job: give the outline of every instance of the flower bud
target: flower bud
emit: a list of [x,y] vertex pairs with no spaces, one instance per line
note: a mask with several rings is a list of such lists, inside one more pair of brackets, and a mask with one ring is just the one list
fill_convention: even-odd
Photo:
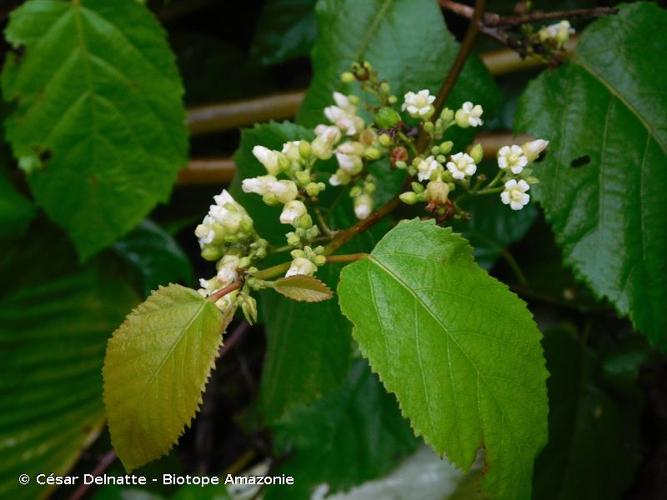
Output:
[[244,293],[240,295],[239,299],[242,312],[250,325],[254,325],[257,321],[257,305],[256,300],[252,297]]
[[435,203],[443,204],[447,201],[449,192],[449,188],[448,184],[439,180],[431,181],[427,184],[426,189],[426,196],[427,200],[437,202]]
[[423,129],[428,133],[432,133],[434,129],[434,125],[432,122],[428,121],[423,124]]
[[350,72],[345,72],[341,74],[341,81],[344,83],[350,83],[355,82],[356,78],[354,74]]
[[267,172],[271,175],[277,175],[280,171],[281,166],[279,157],[277,152],[269,149],[263,146],[258,145],[252,148],[252,152],[259,162],[266,168]]
[[296,220],[307,213],[307,209],[304,203],[298,200],[294,200],[285,204],[285,205],[280,216],[280,222],[284,224],[294,224]]
[[440,115],[440,118],[446,125],[454,120],[454,111],[448,108],[444,108]]
[[361,194],[354,199],[354,209],[356,217],[361,220],[365,219],[369,216],[372,211],[373,207],[373,200],[371,196],[367,194]]
[[483,157],[483,149],[481,145],[482,144],[477,143],[470,149],[469,154],[473,159],[475,163],[479,163],[482,161]]
[[304,257],[296,257],[292,262],[285,276],[286,277],[297,275],[301,275],[312,276],[317,270],[317,266],[312,262],[308,259]]
[[271,185],[271,194],[273,194],[278,202],[285,204],[293,200],[297,197],[298,193],[298,189],[296,185],[293,181],[287,180],[281,180],[276,182]]
[[212,246],[207,246],[202,249],[201,253],[202,259],[209,261],[215,261],[219,260],[222,256],[222,251],[220,248]]
[[444,141],[446,142],[442,142],[439,146],[440,153],[445,155],[450,153],[454,145],[452,141]]
[[378,139],[379,144],[384,147],[389,147],[391,146],[393,142],[391,138],[388,134],[381,134]]
[[400,114],[393,109],[389,107],[383,107],[378,110],[375,119],[375,121],[380,128],[388,129],[396,126],[401,120]]
[[414,205],[418,200],[418,196],[416,193],[412,192],[405,192],[399,195],[399,199],[404,203],[408,205]]
[[374,147],[369,147],[364,150],[364,158],[365,158],[372,161],[380,159],[382,156],[382,154],[380,150]]
[[522,145],[521,148],[524,154],[528,159],[531,162],[535,161],[540,155],[547,147],[550,142],[542,139],[538,139],[531,141],[527,142]]
[[300,141],[299,146],[299,153],[302,159],[308,159],[311,155],[312,152],[312,148],[310,143],[306,141]]

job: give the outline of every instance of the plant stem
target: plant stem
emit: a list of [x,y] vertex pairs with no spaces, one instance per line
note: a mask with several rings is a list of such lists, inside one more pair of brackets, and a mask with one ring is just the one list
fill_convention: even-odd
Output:
[[360,253],[348,254],[336,255],[332,255],[327,257],[327,263],[345,263],[357,261],[362,259],[368,257],[369,253],[365,253]]
[[[115,452],[111,450],[101,457],[100,461],[98,463],[91,473],[92,477],[96,477],[105,472],[112,463],[116,460],[117,456]],[[70,500],[79,500],[83,498],[86,494],[92,485],[92,483],[88,484],[82,483],[74,492],[70,498]]]
[[514,258],[512,254],[505,248],[502,252],[503,257],[511,269],[521,286],[527,286],[528,282],[525,276],[517,262]]
[[[486,5],[486,0],[476,0],[470,23],[462,41],[457,55],[451,66],[434,102],[434,106],[435,110],[433,115],[436,119],[440,114],[445,105],[447,99],[451,93],[458,78],[472,49],[480,27],[480,21],[484,13]],[[421,128],[417,143],[417,150],[422,151],[427,147],[429,140],[429,135]]]
[[275,277],[285,273],[289,268],[292,262],[284,262],[259,271],[253,275],[253,277],[262,280],[267,280]]
[[215,302],[226,295],[242,287],[243,281],[239,280],[215,292],[208,297],[208,301]]

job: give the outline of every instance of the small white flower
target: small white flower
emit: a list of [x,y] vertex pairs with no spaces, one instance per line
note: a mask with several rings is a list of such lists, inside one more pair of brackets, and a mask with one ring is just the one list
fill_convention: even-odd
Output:
[[296,198],[298,194],[298,190],[297,186],[293,181],[287,180],[279,180],[270,185],[270,193],[274,195],[278,201],[284,204],[288,203]]
[[340,92],[334,91],[333,94],[334,101],[336,104],[336,106],[349,113],[354,114],[356,113],[356,105],[352,104],[349,98]]
[[347,185],[351,181],[351,177],[349,173],[342,169],[338,169],[336,173],[331,176],[329,180],[330,185],[334,186]]
[[448,195],[450,190],[449,185],[441,180],[435,180],[428,183],[426,187],[426,194],[427,200],[442,204],[446,203],[448,199]]
[[234,282],[238,279],[238,271],[240,259],[237,255],[225,255],[218,265],[218,270],[217,277],[220,281],[222,287],[226,286]]
[[215,195],[214,197],[214,201],[215,201],[217,205],[223,206],[227,203],[236,203],[235,201],[229,192],[225,189],[223,189],[223,190],[219,195]]
[[217,222],[228,232],[232,234],[238,231],[243,220],[243,213],[228,206],[212,205],[209,208],[209,215]]
[[561,46],[569,40],[570,36],[574,34],[575,30],[567,20],[561,20],[560,22],[541,28],[538,33],[540,40],[545,41],[549,39],[553,39]]
[[342,94],[334,92],[333,97],[337,105],[333,106],[329,106],[324,109],[324,113],[327,119],[337,127],[344,133],[349,136],[355,135],[363,129],[364,125],[363,119],[356,114],[356,106],[352,104],[348,98]]
[[428,118],[434,112],[434,108],[432,104],[435,100],[435,96],[430,95],[429,89],[422,89],[416,93],[412,92],[407,92],[404,96],[404,102],[402,106],[402,110],[407,110],[411,117],[416,118]]
[[466,128],[470,126],[475,127],[480,126],[484,123],[481,119],[483,112],[483,108],[479,105],[473,105],[472,102],[466,101],[459,110],[456,111],[455,116],[456,123],[462,128]]
[[286,277],[297,275],[301,275],[312,276],[317,270],[317,266],[312,262],[308,259],[304,257],[296,257],[292,262],[285,276]]
[[339,145],[336,151],[336,158],[341,169],[352,175],[358,174],[363,169],[363,164],[361,156],[364,151],[364,145],[358,142],[351,141]]
[[369,216],[372,211],[373,207],[373,198],[369,195],[364,193],[358,196],[354,200],[354,209],[356,217],[361,220],[365,219]]
[[318,125],[315,129],[317,136],[312,143],[312,151],[315,156],[320,159],[325,160],[329,159],[333,154],[333,147],[342,139],[342,133],[336,126]]
[[277,180],[275,176],[269,175],[252,178],[247,178],[242,181],[242,190],[246,193],[251,193],[258,194],[262,196],[270,192],[271,187]]
[[450,157],[450,161],[446,165],[454,179],[462,180],[467,176],[472,176],[476,171],[476,165],[472,157],[465,153],[460,153],[455,154]]
[[298,200],[294,200],[285,204],[280,216],[280,222],[284,224],[293,224],[298,218],[307,213],[307,209],[304,203]]
[[283,144],[282,152],[289,160],[297,162],[301,160],[301,157],[299,148],[301,141],[289,141]]
[[421,181],[430,180],[433,174],[441,167],[440,163],[435,160],[434,156],[429,156],[419,162],[417,166],[418,174],[418,180]]
[[531,188],[526,181],[522,180],[517,181],[513,179],[506,182],[504,191],[501,193],[500,197],[503,204],[510,205],[512,210],[521,210],[529,201],[531,196],[526,193]]
[[529,161],[535,161],[544,150],[548,147],[549,141],[541,139],[537,139],[532,141],[524,143],[521,147],[524,153]]
[[517,174],[521,173],[524,168],[528,163],[528,159],[522,148],[516,145],[504,146],[498,151],[497,158],[499,168],[504,170],[509,169],[512,173]]
[[263,146],[258,145],[253,147],[252,152],[257,159],[266,169],[268,173],[275,176],[280,172],[280,157],[278,152],[269,149]]

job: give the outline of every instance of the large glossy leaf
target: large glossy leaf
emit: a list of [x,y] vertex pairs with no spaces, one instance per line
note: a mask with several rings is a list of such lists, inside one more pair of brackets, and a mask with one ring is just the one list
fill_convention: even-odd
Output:
[[69,232],[82,258],[88,257],[131,229],[159,202],[167,199],[178,170],[186,160],[187,138],[181,101],[182,89],[174,61],[163,32],[146,7],[133,0],[83,0],[70,2],[58,0],[30,0],[12,14],[6,33],[7,39],[18,52],[9,57],[2,74],[2,87],[5,98],[15,103],[16,108],[7,121],[7,137],[20,164],[31,171],[28,180],[34,196],[50,217]]
[[214,304],[191,289],[172,284],[156,291],[133,311],[114,333],[108,344],[104,365],[104,398],[113,447],[127,470],[132,470],[168,452],[190,422],[202,401],[201,395],[217,356],[223,332],[233,315],[233,311],[228,311],[223,315]]
[[[348,69],[353,62],[367,59],[379,72],[382,78],[389,81],[395,94],[401,97],[406,91],[426,88],[438,90],[458,50],[458,45],[446,28],[437,2],[430,0],[322,0],[317,5],[318,37],[312,53],[314,76],[297,120],[304,125],[313,126],[324,121],[323,108],[331,103],[333,90],[341,88],[340,74]],[[488,72],[476,57],[472,57],[466,65],[457,86],[452,94],[450,101],[455,107],[467,100],[475,100],[491,110],[498,101],[498,90]]]
[[648,336],[653,345],[667,346],[667,289],[664,285],[664,277],[667,272],[667,168],[667,94],[664,86],[667,12],[654,4],[638,3],[622,7],[619,14],[596,21],[583,34],[572,61],[555,71],[548,71],[530,85],[521,101],[516,128],[551,140],[550,153],[535,173],[542,180],[535,190],[535,196],[542,204],[564,252],[566,260],[597,294],[608,298],[622,315],[629,314],[636,327]]
[[[35,475],[39,473],[65,474],[76,462],[82,451],[99,433],[104,418],[101,371],[106,340],[138,299],[129,284],[124,282],[117,266],[108,259],[92,261],[82,268],[77,267],[75,254],[64,235],[44,225],[35,225],[24,239],[5,249],[0,255],[0,275],[4,284],[0,293],[0,498],[33,499],[44,495],[48,487],[35,484]],[[23,473],[31,475],[31,484],[25,487],[18,485],[18,476]]]
[[354,263],[343,270],[338,290],[342,312],[354,323],[353,336],[388,390],[396,394],[404,415],[411,420],[414,430],[438,453],[445,453],[451,461],[464,470],[470,467],[480,446],[486,450],[486,476],[483,481],[484,490],[495,499],[529,499],[534,459],[546,441],[547,423],[546,371],[540,343],[540,334],[525,304],[474,262],[471,247],[463,238],[432,223],[415,220],[401,223],[383,238],[368,258]]
[[313,487],[320,483],[326,483],[331,491],[343,490],[369,479],[377,477],[391,469],[397,460],[414,450],[418,444],[408,424],[401,416],[393,396],[388,395],[365,361],[357,360],[344,384],[310,406],[303,407],[293,412],[276,425],[278,447],[291,453],[292,457],[280,471],[294,476],[295,484],[289,490],[289,496],[285,496],[284,486],[271,489],[266,498],[309,499]]
[[180,282],[186,285],[191,285],[194,280],[191,264],[187,256],[176,241],[158,225],[147,218],[142,224],[120,240],[114,243],[112,248],[124,259],[132,265],[140,276],[143,294],[146,298],[151,291],[162,285],[166,285],[172,282]]
[[546,331],[544,343],[550,377],[548,382],[549,398],[553,402],[549,417],[550,441],[536,462],[534,484],[535,498],[542,500],[567,500],[575,498],[610,500],[622,498],[633,479],[635,470],[640,461],[639,423],[641,412],[641,400],[636,384],[626,395],[609,389],[610,384],[603,379],[602,364],[596,353],[573,336],[571,331],[564,329]]

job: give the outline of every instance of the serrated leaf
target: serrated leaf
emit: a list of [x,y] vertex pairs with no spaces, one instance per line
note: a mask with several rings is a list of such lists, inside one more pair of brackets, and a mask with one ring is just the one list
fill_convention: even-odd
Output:
[[283,278],[276,281],[273,287],[275,291],[293,300],[304,302],[319,302],[330,299],[334,294],[326,285],[316,278],[311,276],[299,275],[295,275],[287,278]]
[[635,477],[635,471],[641,460],[640,421],[642,412],[641,395],[636,384],[622,395],[610,390],[609,385],[602,377],[602,363],[600,357],[590,348],[574,337],[570,330],[562,328],[545,332],[544,345],[550,377],[548,381],[549,397],[553,403],[549,417],[550,441],[536,461],[534,483],[535,497],[544,500],[567,500],[576,498],[611,500],[624,498],[630,485]]
[[[0,275],[4,284],[0,293],[0,497],[31,500],[44,497],[53,486],[36,484],[35,476],[40,473],[66,474],[74,465],[85,448],[96,438],[103,426],[104,414],[101,371],[106,342],[111,333],[122,321],[124,316],[139,299],[128,282],[124,282],[122,271],[112,259],[93,259],[81,268],[77,265],[75,253],[64,234],[50,226],[36,222],[25,236],[0,252]],[[21,486],[17,479],[20,474],[29,474],[32,480],[28,486]]]
[[15,102],[16,108],[6,122],[7,137],[20,163],[28,160],[37,166],[27,178],[33,195],[50,217],[69,232],[81,257],[86,258],[106,246],[138,224],[158,201],[166,201],[179,169],[186,161],[187,137],[181,97],[183,92],[173,57],[167,44],[165,34],[147,8],[134,0],[83,0],[70,2],[58,0],[30,0],[13,12],[6,33],[7,41],[21,53],[9,56],[2,74],[2,87],[5,99]]
[[112,443],[117,454],[127,470],[132,470],[167,453],[190,423],[202,401],[201,395],[218,354],[223,332],[233,316],[233,311],[220,312],[214,304],[193,290],[172,283],[167,287],[161,287],[129,314],[125,321],[114,333],[108,344],[103,371],[104,381],[104,398]]
[[[363,360],[356,360],[345,383],[309,406],[301,407],[288,415],[275,425],[276,438],[278,447],[285,450],[292,450],[294,456],[284,464],[281,472],[295,476],[295,484],[289,490],[289,499],[310,499],[314,485],[327,482],[330,491],[345,490],[365,480],[377,477],[389,471],[397,460],[415,450],[418,442],[414,437],[408,424],[401,416],[394,397],[388,394]],[[268,490],[266,498],[284,498],[284,486]]]
[[114,243],[112,247],[120,256],[131,264],[140,276],[143,294],[145,298],[160,285],[166,285],[172,282],[180,282],[186,285],[191,285],[194,280],[191,264],[187,256],[177,242],[163,229],[153,221],[146,219],[141,224],[122,239]]
[[[316,7],[318,36],[312,53],[314,76],[298,116],[298,122],[308,126],[313,126],[324,121],[323,108],[331,104],[333,90],[341,89],[340,74],[344,71],[348,71],[352,63],[361,60],[368,60],[379,73],[381,78],[390,82],[394,94],[401,97],[406,91],[428,88],[434,91],[439,88],[458,50],[458,45],[445,26],[437,2],[430,0],[321,0]],[[469,99],[484,105],[488,114],[496,105],[499,98],[499,90],[477,56],[468,60],[449,102],[456,106]]]
[[664,215],[667,211],[667,171],[664,167],[667,161],[667,95],[664,90],[664,76],[667,69],[664,56],[667,51],[667,12],[650,2],[622,6],[618,15],[603,18],[590,25],[581,38],[572,61],[555,71],[547,71],[529,86],[520,103],[516,128],[549,139],[551,143],[546,160],[534,170],[542,182],[535,187],[535,196],[540,201],[564,251],[565,259],[598,295],[608,298],[622,315],[629,314],[634,324],[654,345],[667,346],[667,289],[663,283],[667,267],[667,226]]
[[541,336],[524,303],[474,262],[470,245],[461,237],[432,223],[415,220],[401,223],[383,238],[368,258],[350,265],[342,271],[338,292],[342,312],[354,323],[353,336],[388,390],[396,394],[404,415],[411,420],[414,430],[438,453],[446,453],[447,458],[465,471],[471,466],[478,448],[484,447],[486,454],[486,474],[482,487],[493,499],[530,499],[533,461],[547,439],[547,421],[546,372],[540,342]]

